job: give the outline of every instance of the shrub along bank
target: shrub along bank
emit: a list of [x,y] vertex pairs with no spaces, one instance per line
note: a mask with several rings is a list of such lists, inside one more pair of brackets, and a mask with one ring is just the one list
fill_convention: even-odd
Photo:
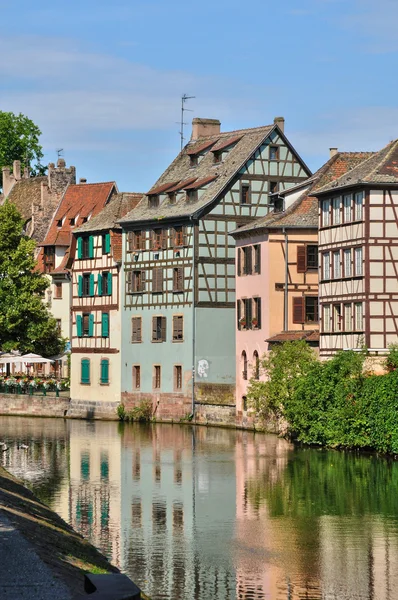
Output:
[[366,352],[343,351],[338,353],[328,361],[320,362],[305,342],[287,342],[272,350],[262,361],[262,369],[268,381],[251,381],[248,398],[258,417],[263,420],[271,417],[286,421],[286,436],[300,442],[332,447],[373,449],[380,452],[398,454],[398,372],[395,358],[396,348],[392,348],[385,365],[391,370],[387,374],[379,376],[364,373],[363,368]]

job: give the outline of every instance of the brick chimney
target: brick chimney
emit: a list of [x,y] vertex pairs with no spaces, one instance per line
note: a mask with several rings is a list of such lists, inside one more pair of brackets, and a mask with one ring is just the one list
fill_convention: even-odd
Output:
[[337,147],[333,147],[329,149],[329,156],[330,158],[334,157],[337,153],[338,155],[338,149]]
[[192,130],[191,141],[196,141],[197,139],[213,135],[216,135],[220,133],[221,123],[218,119],[214,119],[194,118],[192,122]]
[[280,130],[284,133],[285,121],[284,117],[279,116],[274,118],[274,124],[278,126]]

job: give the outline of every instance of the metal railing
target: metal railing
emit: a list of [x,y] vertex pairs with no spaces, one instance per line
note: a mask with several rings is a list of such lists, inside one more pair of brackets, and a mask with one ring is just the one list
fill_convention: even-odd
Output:
[[33,380],[18,381],[8,380],[4,381],[0,381],[0,393],[8,394],[36,396],[41,396],[54,395],[59,398],[61,392],[69,392],[69,387],[65,382],[59,381],[55,382],[51,381],[38,383]]

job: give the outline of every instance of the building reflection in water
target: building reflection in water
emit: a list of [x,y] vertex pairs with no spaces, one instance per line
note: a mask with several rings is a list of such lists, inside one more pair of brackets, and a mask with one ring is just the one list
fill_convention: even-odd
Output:
[[[398,524],[397,515],[398,463],[370,456],[296,448],[278,437],[211,428],[172,425],[122,425],[115,423],[68,421],[0,417],[0,439],[9,445],[10,450],[1,457],[2,464],[27,482],[40,497],[84,535],[145,590],[153,599],[196,600],[208,599],[327,600],[394,600],[398,586]],[[28,450],[17,449],[20,442],[27,443]]]

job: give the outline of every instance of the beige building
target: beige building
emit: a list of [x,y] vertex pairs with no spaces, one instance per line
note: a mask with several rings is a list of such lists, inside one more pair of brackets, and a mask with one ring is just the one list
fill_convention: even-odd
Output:
[[333,183],[326,184],[314,194],[319,200],[320,299],[321,332],[320,341],[321,356],[330,356],[340,349],[358,349],[365,345],[372,354],[386,353],[389,344],[398,342],[398,273],[397,269],[398,251],[398,141],[394,141]]

